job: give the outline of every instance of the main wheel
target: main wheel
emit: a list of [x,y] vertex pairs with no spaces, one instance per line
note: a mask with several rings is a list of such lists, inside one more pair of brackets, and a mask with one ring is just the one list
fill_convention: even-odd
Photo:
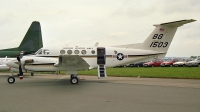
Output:
[[34,74],[35,73],[31,72],[31,76],[34,76]]
[[78,84],[79,80],[77,77],[71,77],[70,82],[72,84]]
[[9,76],[7,80],[9,84],[13,84],[15,82],[15,78],[12,76],[10,76],[10,78]]

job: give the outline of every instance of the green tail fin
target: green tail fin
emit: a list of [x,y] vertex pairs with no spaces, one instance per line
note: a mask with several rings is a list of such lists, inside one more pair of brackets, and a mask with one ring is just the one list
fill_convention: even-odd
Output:
[[18,48],[19,51],[23,51],[28,52],[30,53],[35,52],[39,49],[43,47],[42,37],[40,23],[36,21],[32,22],[32,23],[24,37],[24,38]]

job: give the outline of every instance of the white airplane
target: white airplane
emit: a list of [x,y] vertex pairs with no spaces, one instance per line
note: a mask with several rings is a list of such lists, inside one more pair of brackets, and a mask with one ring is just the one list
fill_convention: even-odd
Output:
[[[20,79],[23,79],[23,72],[28,71],[64,71],[71,76],[70,80],[71,84],[76,84],[80,81],[77,76],[77,71],[90,69],[97,68],[98,70],[98,78],[107,77],[106,72],[106,67],[112,67],[125,64],[130,63],[147,60],[157,59],[165,57],[165,56],[175,34],[177,28],[187,23],[197,21],[192,19],[183,20],[164,23],[153,25],[156,27],[150,35],[146,39],[143,43],[137,45],[137,47],[127,47],[131,45],[126,45],[111,47],[77,47],[79,46],[73,47],[48,47],[39,49],[34,55],[24,56],[7,62],[7,66],[14,68],[19,69],[19,75]],[[11,84],[15,82],[15,78],[11,74],[7,81]]]

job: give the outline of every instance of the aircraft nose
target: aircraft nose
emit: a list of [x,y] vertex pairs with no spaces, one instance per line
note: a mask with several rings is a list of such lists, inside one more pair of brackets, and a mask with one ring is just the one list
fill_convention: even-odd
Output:
[[6,65],[10,67],[17,68],[18,68],[19,65],[15,63],[19,61],[15,60],[11,60],[7,62]]

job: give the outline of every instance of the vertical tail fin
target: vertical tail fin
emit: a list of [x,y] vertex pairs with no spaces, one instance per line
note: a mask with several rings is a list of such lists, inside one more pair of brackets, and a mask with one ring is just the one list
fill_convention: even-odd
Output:
[[36,21],[32,22],[32,23],[24,37],[24,38],[18,48],[18,50],[28,52],[30,53],[35,52],[39,49],[43,47],[42,37],[40,23]]
[[185,24],[196,21],[197,20],[190,19],[188,20],[183,20],[171,22],[158,24],[153,26],[157,27],[153,30],[153,31],[143,43],[142,45],[142,49],[151,50],[161,52],[167,52],[168,49],[171,43],[176,32],[177,28]]

